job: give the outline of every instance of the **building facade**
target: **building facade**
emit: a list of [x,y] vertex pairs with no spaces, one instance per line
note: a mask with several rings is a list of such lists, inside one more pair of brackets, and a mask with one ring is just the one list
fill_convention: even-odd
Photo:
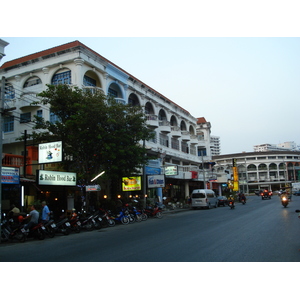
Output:
[[213,160],[215,163],[214,169],[217,175],[218,183],[219,185],[226,184],[227,180],[232,178],[233,159],[235,159],[237,164],[240,190],[246,193],[252,193],[256,190],[267,188],[273,191],[279,190],[283,187],[292,183],[300,181],[300,151],[279,151],[250,152],[213,156]]
[[[37,94],[47,89],[46,84],[65,84],[94,92],[93,91],[97,90],[114,97],[119,103],[137,105],[141,107],[147,119],[147,125],[153,130],[155,137],[151,140],[146,142],[145,146],[150,154],[155,154],[159,158],[153,164],[160,169],[160,173],[164,174],[165,166],[176,166],[178,175],[166,175],[166,187],[158,191],[148,190],[148,197],[165,197],[176,200],[181,200],[188,196],[192,189],[201,187],[203,183],[203,171],[210,172],[207,163],[211,161],[210,132],[211,124],[202,117],[200,121],[183,108],[153,89],[113,63],[78,41],[62,45],[10,61],[3,64],[0,69],[0,76],[4,90],[4,114],[3,165],[20,167],[20,173],[23,181],[32,180],[33,184],[26,191],[28,197],[36,197],[36,191],[48,192],[44,188],[37,186],[35,180],[35,171],[41,168],[51,170],[56,169],[54,164],[37,165],[37,145],[23,147],[24,143],[17,140],[21,133],[31,133],[33,115],[39,116],[51,121],[56,121],[49,107],[41,105],[37,106],[30,105],[37,100]],[[52,198],[57,198],[53,192]],[[27,166],[23,166],[25,160]]]

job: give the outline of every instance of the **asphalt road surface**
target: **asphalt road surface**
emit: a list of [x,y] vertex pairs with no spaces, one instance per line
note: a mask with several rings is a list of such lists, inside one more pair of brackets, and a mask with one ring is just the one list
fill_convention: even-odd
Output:
[[0,262],[7,262],[300,262],[300,240],[299,236],[300,220],[295,210],[300,208],[300,197],[294,196],[288,207],[284,208],[281,204],[279,197],[275,195],[271,200],[262,200],[257,196],[249,197],[246,205],[236,203],[236,208],[232,210],[228,207],[220,207],[207,210],[188,210],[177,213],[165,214],[162,219],[149,219],[145,222],[123,225],[97,230],[90,232],[73,233],[68,236],[57,236],[52,239],[48,238],[42,241],[30,240],[23,243],[1,243],[0,248]]

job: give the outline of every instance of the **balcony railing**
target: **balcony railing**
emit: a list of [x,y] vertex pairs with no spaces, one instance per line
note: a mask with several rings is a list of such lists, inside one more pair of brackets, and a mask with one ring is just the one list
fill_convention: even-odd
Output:
[[[9,167],[20,168],[20,172],[22,173],[23,171],[24,161],[24,157],[20,155],[6,154],[4,154],[4,156],[2,160],[2,166]],[[32,172],[32,161],[30,157],[27,157],[26,160],[26,175],[33,175]]]

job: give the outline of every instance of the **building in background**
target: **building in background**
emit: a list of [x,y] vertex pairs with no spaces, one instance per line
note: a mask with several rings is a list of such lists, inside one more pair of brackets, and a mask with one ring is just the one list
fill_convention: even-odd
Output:
[[293,151],[300,151],[300,146],[297,146],[295,142],[283,142],[285,143],[275,144],[265,144],[255,145],[254,148],[254,152],[258,152],[273,151],[279,151],[283,150],[284,151],[288,150]]
[[217,180],[220,187],[223,183],[224,187],[228,180],[232,178],[233,174],[232,170],[233,164],[233,160],[235,158],[238,170],[239,186],[240,191],[247,193],[252,193],[256,190],[267,188],[273,191],[279,190],[287,185],[300,180],[300,151],[282,151],[248,152],[239,153],[217,156],[213,156],[213,160],[215,164],[214,168],[217,175]]
[[211,155],[214,156],[219,155],[221,154],[220,137],[216,136],[211,136],[210,144],[211,150]]

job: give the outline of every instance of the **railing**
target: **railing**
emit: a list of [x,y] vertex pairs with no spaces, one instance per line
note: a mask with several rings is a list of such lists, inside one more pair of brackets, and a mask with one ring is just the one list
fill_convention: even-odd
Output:
[[[24,157],[21,155],[5,154],[2,160],[2,166],[9,167],[19,168],[22,169],[24,165]],[[30,157],[27,157],[26,160],[26,174],[29,175],[33,175],[32,172],[32,167],[31,165],[32,161]]]

